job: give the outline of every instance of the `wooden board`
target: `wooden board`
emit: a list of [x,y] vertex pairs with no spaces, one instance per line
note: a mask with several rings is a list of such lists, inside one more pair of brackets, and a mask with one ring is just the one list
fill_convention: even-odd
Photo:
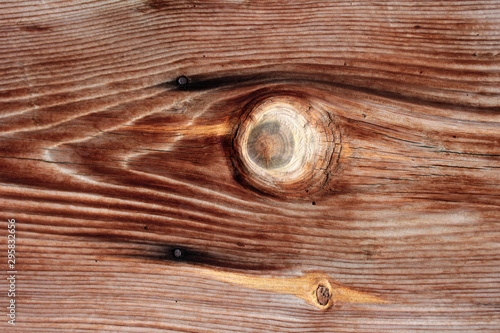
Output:
[[[2,267],[0,329],[11,332],[319,332],[500,331],[500,1],[191,1],[135,0],[23,1],[5,0],[0,5],[0,192]],[[254,106],[274,98],[292,98],[304,107],[304,119],[328,138],[322,146],[312,144],[308,152],[332,158],[328,165],[309,170],[322,181],[302,187],[259,182],[239,160],[238,131]],[[9,297],[7,252],[8,219],[15,219],[15,297]],[[7,323],[6,308],[15,299],[15,326]],[[309,122],[311,109],[328,122]]]

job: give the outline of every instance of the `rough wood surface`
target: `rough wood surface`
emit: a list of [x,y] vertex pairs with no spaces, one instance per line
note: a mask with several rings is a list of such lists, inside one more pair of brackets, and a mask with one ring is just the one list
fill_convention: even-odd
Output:
[[[500,331],[500,1],[179,1],[5,0],[0,3],[0,190],[2,249],[7,247],[7,219],[16,219],[16,326],[11,328],[3,314],[0,327],[19,332],[117,331],[138,332],[283,332]],[[293,96],[329,115],[337,139],[335,166],[329,169],[320,191],[291,194],[252,187],[234,164],[234,136],[246,108],[256,100],[273,96]],[[8,303],[6,278],[0,281],[2,310]]]

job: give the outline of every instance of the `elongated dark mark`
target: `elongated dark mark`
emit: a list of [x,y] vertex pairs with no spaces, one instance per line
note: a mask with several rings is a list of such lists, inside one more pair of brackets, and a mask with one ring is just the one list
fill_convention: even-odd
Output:
[[30,32],[42,32],[49,31],[50,29],[50,28],[46,26],[42,26],[37,24],[33,24],[29,25],[22,26],[19,28],[23,31]]
[[[128,243],[132,244],[131,249],[135,254],[113,254],[117,257],[129,258],[158,261],[161,262],[176,262],[185,264],[200,265],[205,267],[229,269],[237,269],[254,271],[274,271],[278,270],[289,269],[292,264],[290,261],[277,260],[272,255],[264,256],[255,256],[249,255],[238,246],[239,251],[235,254],[229,255],[222,250],[216,249],[201,250],[196,247],[189,247],[184,245],[163,243],[154,241],[137,242],[137,240],[131,241],[130,237],[110,234],[99,232],[91,232],[81,233],[71,233],[71,236],[85,238],[97,243],[102,242],[112,242],[116,243],[118,247],[126,249]],[[143,251],[137,253],[137,244],[142,245]],[[143,224],[139,228],[144,229]]]
[[[479,106],[460,104],[454,104],[445,100],[440,101],[434,100],[432,96],[408,96],[404,93],[392,92],[373,88],[377,86],[378,79],[356,75],[341,73],[335,74],[336,67],[320,67],[311,65],[311,69],[322,70],[318,73],[297,72],[285,71],[277,71],[275,67],[266,72],[264,68],[259,68],[260,73],[250,74],[232,74],[236,71],[229,71],[212,74],[201,74],[191,76],[186,84],[180,84],[178,81],[182,76],[171,81],[159,84],[165,88],[172,88],[184,91],[199,91],[224,88],[229,87],[259,85],[278,83],[302,84],[309,85],[313,84],[324,85],[366,93],[378,96],[411,103],[418,105],[433,106],[455,110],[463,110],[466,105],[468,112],[498,113],[498,107],[494,106]],[[359,82],[363,83],[362,87]]]
[[254,84],[258,83],[260,84],[268,82],[279,81],[276,77],[274,78],[267,74],[256,74],[254,75],[226,76],[223,77],[209,78],[202,76],[196,76],[191,78],[189,84],[179,85],[178,89],[188,91],[199,91],[219,88],[238,85],[247,84]]

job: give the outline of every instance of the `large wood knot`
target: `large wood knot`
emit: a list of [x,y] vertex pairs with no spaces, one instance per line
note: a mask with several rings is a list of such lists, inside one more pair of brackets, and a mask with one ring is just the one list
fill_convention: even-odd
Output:
[[243,116],[234,134],[233,145],[234,156],[233,160],[239,176],[245,183],[262,192],[277,196],[296,197],[313,194],[325,187],[332,167],[337,162],[334,157],[336,149],[336,142],[339,143],[339,135],[327,111],[320,108],[316,108],[300,98],[289,96],[269,96],[250,104]]

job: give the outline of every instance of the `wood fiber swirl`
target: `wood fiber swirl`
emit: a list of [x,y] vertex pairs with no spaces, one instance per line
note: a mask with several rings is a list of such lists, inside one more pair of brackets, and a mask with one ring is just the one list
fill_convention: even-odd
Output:
[[[0,5],[0,247],[7,248],[7,219],[16,219],[17,327],[7,325],[3,309],[0,331],[18,332],[413,332],[418,331],[499,332],[500,321],[500,1],[327,1],[65,0],[23,1],[5,0]],[[329,121],[315,123],[327,139],[314,153],[332,157],[328,164],[309,165],[313,181],[303,188],[298,180],[283,184],[240,166],[237,132],[254,102],[287,97]],[[276,168],[286,164],[291,134],[281,127],[279,136],[269,138],[284,157],[282,161],[252,141],[247,148],[258,163]],[[5,310],[7,281],[2,274],[0,305]]]

